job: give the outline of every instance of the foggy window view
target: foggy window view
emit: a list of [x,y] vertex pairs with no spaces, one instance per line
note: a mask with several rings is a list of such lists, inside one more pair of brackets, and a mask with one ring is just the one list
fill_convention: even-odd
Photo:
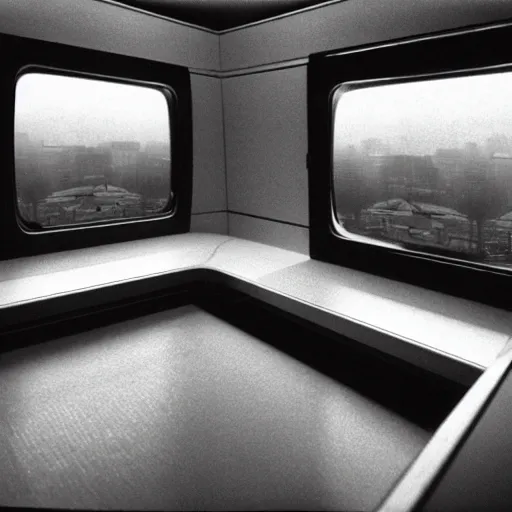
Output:
[[509,100],[512,89],[512,73],[492,73],[376,86],[344,91],[340,87],[334,98],[334,137],[333,146],[334,202],[338,221],[346,231],[412,249],[449,254],[456,257],[512,269],[512,105]]
[[163,92],[150,88],[91,79],[30,72],[19,79],[16,86],[15,119],[15,164],[18,207],[22,219],[31,227],[47,227],[150,216],[163,212],[171,198],[170,177],[170,134],[168,105]]

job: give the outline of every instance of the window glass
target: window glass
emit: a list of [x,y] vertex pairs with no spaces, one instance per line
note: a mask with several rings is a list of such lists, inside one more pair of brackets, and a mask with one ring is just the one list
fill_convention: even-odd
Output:
[[337,220],[347,235],[363,240],[384,242],[415,250],[427,250],[497,266],[512,267],[512,106],[509,101],[512,84],[512,72],[495,73],[384,84],[349,84],[339,87],[333,98],[333,201]]
[[171,196],[170,171],[170,133],[168,104],[164,92],[153,88],[92,79],[34,72],[22,75],[16,85],[15,120],[15,168],[18,211],[23,221],[32,228],[40,228],[153,216],[164,211]]

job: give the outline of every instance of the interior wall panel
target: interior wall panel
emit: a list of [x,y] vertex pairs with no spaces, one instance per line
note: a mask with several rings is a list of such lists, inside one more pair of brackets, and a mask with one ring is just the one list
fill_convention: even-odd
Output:
[[201,214],[192,214],[191,221],[190,232],[203,233],[213,233],[227,235],[228,233],[228,214],[224,211],[216,212]]
[[228,181],[228,210],[256,215],[273,219],[308,225],[307,169],[306,165],[307,141],[306,67],[275,71],[223,79],[223,95],[225,124],[227,177]]
[[197,213],[226,210],[226,187],[224,141],[222,103],[221,84],[219,79],[192,74],[191,79],[193,118],[193,170],[194,174],[193,181],[193,189],[192,212]]
[[476,24],[480,24],[512,18],[512,2],[508,0],[410,0],[405,2],[376,0],[348,0],[315,9],[306,11],[271,21],[221,34],[221,69],[226,71],[305,57],[312,53],[422,34]]
[[309,255],[309,229],[278,222],[255,218],[236,214],[228,213],[228,235],[274,246]]
[[218,70],[219,66],[219,44],[218,35],[162,19],[115,5],[95,0],[0,0],[0,32],[88,48],[155,60],[190,67]]

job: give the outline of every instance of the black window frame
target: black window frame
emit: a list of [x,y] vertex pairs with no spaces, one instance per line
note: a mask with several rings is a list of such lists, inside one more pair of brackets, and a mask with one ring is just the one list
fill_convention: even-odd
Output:
[[474,26],[417,37],[399,39],[388,42],[317,53],[309,56],[307,73],[308,129],[308,164],[310,239],[310,256],[314,259],[348,267],[380,276],[434,290],[508,310],[512,310],[512,299],[509,295],[512,288],[512,269],[494,267],[470,260],[453,260],[453,253],[427,252],[423,248],[409,251],[383,244],[372,244],[344,235],[337,229],[333,207],[334,188],[332,166],[333,107],[332,94],[343,83],[367,80],[410,79],[442,74],[472,75],[499,69],[512,69],[512,51],[508,49],[512,38],[512,22],[508,20],[504,23],[482,26]]
[[[0,148],[3,166],[0,172],[0,260],[121,242],[158,236],[185,233],[190,230],[192,191],[193,154],[192,149],[192,114],[190,72],[186,67],[145,59],[11,35],[0,34],[0,46],[9,49],[2,59],[2,72],[0,76]],[[150,217],[137,217],[54,227],[42,229],[31,229],[20,217],[18,210],[15,171],[14,139],[15,135],[15,92],[18,79],[23,75],[32,72],[45,73],[102,80],[109,82],[145,86],[162,91],[167,101],[170,132],[171,164],[169,168],[172,197],[163,212]]]

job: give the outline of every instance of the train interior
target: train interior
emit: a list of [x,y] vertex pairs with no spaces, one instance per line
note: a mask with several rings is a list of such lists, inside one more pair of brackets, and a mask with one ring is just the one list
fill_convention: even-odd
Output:
[[508,136],[507,81],[512,55],[506,43],[512,35],[512,4],[498,0],[387,2],[376,0],[285,1],[107,0],[4,0],[0,4],[0,147],[4,156],[0,184],[0,505],[11,508],[95,510],[320,510],[400,512],[423,510],[509,510],[511,502],[509,432],[512,425],[512,322],[509,289],[512,264],[512,130]]

